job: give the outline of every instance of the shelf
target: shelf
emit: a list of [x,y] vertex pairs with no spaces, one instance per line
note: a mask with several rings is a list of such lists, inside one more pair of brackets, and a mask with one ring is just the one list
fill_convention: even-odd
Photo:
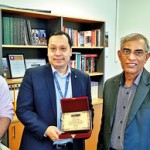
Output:
[[59,18],[60,16],[54,14],[52,15],[51,13],[47,13],[39,11],[35,11],[18,8],[18,9],[13,8],[1,7],[0,8],[3,12],[17,15],[24,17],[32,17],[37,18],[48,19]]
[[101,46],[74,46],[71,48],[76,49],[103,49],[105,47]]
[[64,21],[69,21],[81,23],[101,23],[99,22],[104,23],[106,22],[103,20],[90,19],[88,18],[89,19],[84,18],[74,17],[74,18],[67,16],[63,16]]
[[103,104],[103,99],[101,98],[96,98],[92,100],[92,104],[95,105],[99,104]]
[[[20,84],[21,83],[23,78],[17,78],[15,79],[7,79],[7,83],[10,84]],[[86,73],[90,75],[88,76],[99,76],[104,74],[100,72],[94,72],[92,73]]]
[[[3,43],[2,47],[5,48],[47,48],[47,46],[43,46],[29,45],[4,45]],[[89,49],[103,49],[104,47],[103,46],[95,47],[88,47],[78,46],[80,47],[76,46],[72,46],[73,49],[86,49],[84,50]]]
[[15,79],[7,79],[7,83],[10,84],[20,84],[21,83],[23,78],[17,78]]
[[104,74],[101,72],[93,72],[91,73],[86,73],[90,75],[88,76],[100,76]]
[[[15,79],[7,79],[7,83],[10,84],[20,84],[21,83],[23,78],[17,78]],[[92,73],[86,73],[90,75],[88,76],[96,76],[103,75],[103,73],[99,72],[96,72]]]
[[42,46],[28,45],[2,45],[3,48],[44,48],[44,49],[48,47],[46,46]]

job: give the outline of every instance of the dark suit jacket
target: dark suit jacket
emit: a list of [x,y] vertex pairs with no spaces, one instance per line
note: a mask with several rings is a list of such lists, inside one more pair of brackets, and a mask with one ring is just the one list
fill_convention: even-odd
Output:
[[[20,149],[23,150],[51,150],[53,149],[52,145],[52,141],[48,138],[44,138],[44,134],[48,126],[57,126],[56,97],[52,70],[50,65],[49,64],[44,66],[30,69],[27,70],[24,77],[22,84],[19,91],[17,102],[17,116],[19,119],[24,125],[25,126],[21,143]],[[84,96],[88,96],[89,98],[89,105],[91,110],[93,115],[93,108],[91,102],[91,88],[90,80],[89,76],[81,71],[75,69],[71,69],[71,75],[72,87],[73,97]],[[84,140],[79,140],[75,139],[73,143],[74,150],[84,150]]]
[[[124,150],[146,150],[150,149],[150,73],[148,72],[144,69],[136,92],[131,107],[128,117],[127,124],[125,129],[124,138]],[[121,78],[122,75],[120,74],[106,81],[104,88],[104,93],[103,97],[104,99],[103,107],[102,122],[98,140],[98,146],[97,150],[108,150],[110,142],[110,140],[112,129],[115,113],[115,108],[119,89],[119,85]]]

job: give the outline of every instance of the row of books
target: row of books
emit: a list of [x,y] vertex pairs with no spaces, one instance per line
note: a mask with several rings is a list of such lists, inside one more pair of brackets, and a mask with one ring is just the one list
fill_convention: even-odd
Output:
[[86,47],[94,46],[92,47],[97,46],[102,46],[102,42],[100,41],[102,41],[101,36],[102,38],[101,34],[101,30],[99,29],[90,30],[86,31],[80,31],[70,28],[63,27],[63,31],[69,34],[71,38],[73,45],[74,46],[88,46]]
[[47,45],[47,41],[46,30],[42,29],[35,29],[31,28],[31,25],[30,20],[26,20],[22,18],[10,17],[3,17],[2,19],[3,25],[2,23],[3,31],[3,44],[14,45]]
[[82,54],[78,52],[73,52],[72,55],[70,62],[70,66],[73,68],[74,68],[84,71],[82,72],[87,72],[91,73],[92,72],[96,72],[96,64],[98,63],[96,63],[98,55],[99,54]]

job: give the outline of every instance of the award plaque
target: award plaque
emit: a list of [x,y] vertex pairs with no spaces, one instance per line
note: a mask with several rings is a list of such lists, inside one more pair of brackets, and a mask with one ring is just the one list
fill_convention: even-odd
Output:
[[61,99],[61,106],[62,110],[61,121],[61,129],[63,132],[63,133],[59,135],[60,140],[61,139],[72,138],[78,139],[76,138],[89,138],[92,132],[92,122],[91,111],[89,108],[88,97],[86,96],[81,96],[83,97],[64,98]]
[[75,131],[73,132],[83,131],[81,132],[85,131],[89,131],[91,128],[91,115],[90,110],[88,111],[84,111],[74,112],[62,113],[62,128],[61,128],[63,132],[68,132]]
[[16,78],[23,77],[25,73],[26,67],[25,69],[24,56],[23,54],[9,54],[8,57],[10,68],[11,77],[14,78]]

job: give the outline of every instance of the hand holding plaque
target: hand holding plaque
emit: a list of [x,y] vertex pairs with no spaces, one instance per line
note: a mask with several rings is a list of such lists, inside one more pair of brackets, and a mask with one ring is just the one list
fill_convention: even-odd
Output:
[[75,138],[79,137],[82,138],[86,138],[90,136],[91,132],[91,111],[89,110],[88,97],[86,96],[82,96],[84,97],[69,98],[65,98],[61,99],[62,114],[61,121],[61,129],[64,133],[65,134],[60,136],[64,138],[69,138],[73,136],[71,135],[75,135],[74,139]]

